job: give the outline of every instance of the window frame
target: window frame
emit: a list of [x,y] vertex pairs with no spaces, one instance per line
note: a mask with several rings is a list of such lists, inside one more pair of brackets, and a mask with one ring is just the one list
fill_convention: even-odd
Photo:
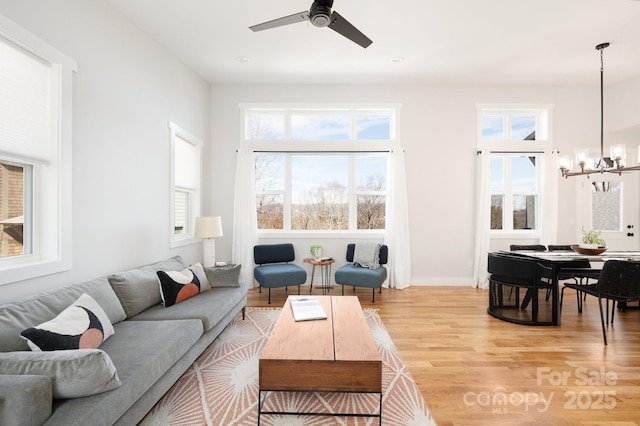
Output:
[[47,160],[29,158],[10,149],[0,149],[2,160],[32,167],[31,187],[25,190],[31,192],[33,202],[29,205],[25,205],[25,209],[30,210],[32,223],[24,225],[32,229],[31,253],[0,259],[0,285],[12,283],[70,270],[72,261],[72,77],[77,68],[76,62],[52,46],[6,18],[0,15],[0,41],[12,45],[49,65],[51,70],[49,80],[50,154]]
[[[544,194],[543,181],[543,170],[550,165],[544,163],[547,159],[544,153],[552,149],[553,143],[552,127],[553,111],[553,105],[547,104],[488,104],[480,103],[476,105],[477,117],[477,148],[478,152],[482,151],[491,156],[496,155],[504,155],[510,164],[512,156],[527,156],[536,157],[536,180],[537,194],[514,193],[510,191],[508,196],[504,197],[503,214],[503,229],[498,230],[490,228],[492,224],[488,223],[490,237],[498,239],[527,238],[539,238],[542,216],[540,207],[543,203]],[[513,229],[513,195],[537,195],[536,202],[536,229]],[[519,140],[510,138],[511,116],[536,115],[536,140]],[[500,140],[483,140],[483,117],[485,115],[502,115],[504,119],[504,138]],[[505,192],[507,183],[511,178],[511,173],[505,173]],[[491,170],[488,170],[485,179],[491,179]],[[489,189],[489,197],[499,194]],[[510,170],[511,165],[506,166],[506,159],[504,168]]]
[[[551,130],[551,115],[553,107],[550,105],[531,105],[509,104],[476,104],[478,115],[477,138],[478,144],[488,145],[501,144],[506,144],[513,147],[514,144],[524,144],[528,147],[541,144],[546,145],[550,143],[552,139]],[[512,118],[519,116],[534,116],[536,119],[536,140],[529,140],[514,139],[511,137],[512,129]],[[484,139],[482,132],[483,130],[482,119],[484,115],[493,116],[501,116],[503,119],[503,138],[494,140]]]
[[[170,159],[170,214],[169,218],[170,248],[175,248],[197,243],[202,240],[195,237],[195,218],[201,216],[202,194],[202,178],[203,142],[199,139],[173,122],[168,122],[169,129],[170,149],[169,153]],[[195,170],[194,175],[196,176],[194,187],[180,186],[176,184],[176,139],[178,138],[190,144],[195,148],[196,157],[194,163]],[[188,203],[186,207],[187,214],[185,218],[187,229],[184,234],[175,234],[176,204],[176,192],[184,192],[188,194]]]
[[[390,182],[388,155],[392,150],[400,148],[397,126],[400,114],[400,104],[347,104],[240,104],[241,118],[242,146],[251,150],[256,154],[285,154],[285,173],[290,173],[285,178],[284,191],[274,191],[283,196],[284,205],[283,220],[283,229],[259,229],[256,222],[256,231],[259,238],[379,238],[384,236],[386,229],[357,229],[357,197],[364,193],[357,190],[357,182],[355,182],[355,159],[358,154],[381,153],[387,154],[386,199],[386,208],[385,217],[388,217],[388,206]],[[349,212],[349,230],[291,230],[291,203],[290,156],[295,154],[325,155],[330,154],[349,155]],[[290,116],[300,111],[309,115],[327,113],[350,114],[349,139],[331,140],[292,140]],[[284,114],[284,138],[274,139],[251,139],[249,114],[252,112]],[[357,116],[377,113],[389,113],[389,140],[373,139],[357,139]],[[254,186],[256,197],[260,193]]]

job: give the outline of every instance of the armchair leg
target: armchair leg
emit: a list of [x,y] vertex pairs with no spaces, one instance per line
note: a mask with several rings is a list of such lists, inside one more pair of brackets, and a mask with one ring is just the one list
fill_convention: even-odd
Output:
[[245,320],[245,311],[246,309],[245,308],[247,307],[243,306],[242,311],[242,319]]
[[271,288],[269,288],[268,291],[268,304],[271,304]]
[[340,286],[342,287],[342,294],[344,297],[344,285]]
[[298,295],[300,295],[300,285],[298,285]]
[[372,303],[375,303],[375,289],[376,288],[372,289],[372,295],[373,295],[372,299]]

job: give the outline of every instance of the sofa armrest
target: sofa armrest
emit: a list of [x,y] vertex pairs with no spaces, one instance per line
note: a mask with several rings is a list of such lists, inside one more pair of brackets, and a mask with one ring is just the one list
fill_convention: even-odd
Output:
[[49,376],[29,375],[0,375],[0,424],[7,426],[21,425],[38,426],[43,424],[52,414],[52,384]]

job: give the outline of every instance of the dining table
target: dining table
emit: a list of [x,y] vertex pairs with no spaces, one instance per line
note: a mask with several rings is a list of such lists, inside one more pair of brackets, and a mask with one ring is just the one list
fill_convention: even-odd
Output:
[[[514,252],[500,250],[499,253],[524,255],[536,259],[538,262],[551,268],[552,280],[553,304],[552,325],[561,325],[560,312],[559,283],[558,278],[562,270],[571,269],[573,261],[577,264],[589,261],[594,267],[593,263],[603,263],[609,260],[617,260],[640,261],[640,251],[625,251],[607,250],[599,254],[581,254],[575,251],[529,251],[525,250]],[[597,270],[602,268],[593,268]]]

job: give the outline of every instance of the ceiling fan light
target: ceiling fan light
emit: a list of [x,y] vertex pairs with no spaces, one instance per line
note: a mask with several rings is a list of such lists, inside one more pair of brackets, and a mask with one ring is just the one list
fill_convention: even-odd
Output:
[[324,27],[328,26],[331,22],[331,3],[325,5],[317,1],[312,4],[309,14],[309,19],[314,26],[319,27]]
[[328,15],[323,14],[320,14],[316,15],[311,18],[311,22],[314,26],[319,27],[325,27],[329,25],[330,23],[330,16]]

